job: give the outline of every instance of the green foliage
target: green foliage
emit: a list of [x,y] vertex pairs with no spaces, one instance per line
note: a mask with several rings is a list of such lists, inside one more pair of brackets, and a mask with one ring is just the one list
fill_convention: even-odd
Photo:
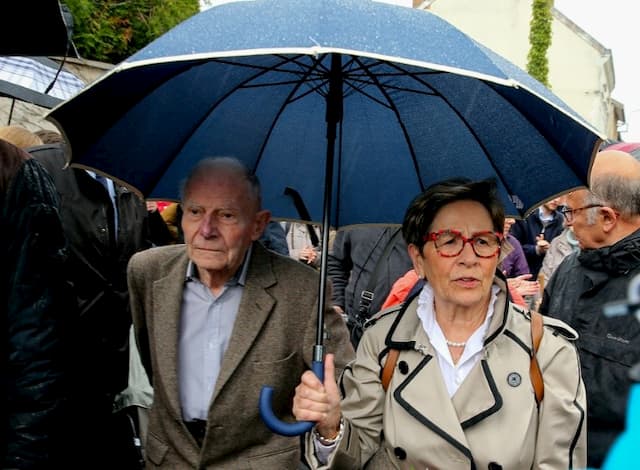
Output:
[[548,64],[547,52],[551,44],[552,36],[551,25],[552,27],[552,20],[551,9],[553,5],[553,0],[533,0],[532,9],[532,18],[530,24],[530,32],[529,36],[530,48],[528,55],[527,72],[549,88],[548,75],[549,71]]
[[113,63],[117,63],[125,59],[171,28],[199,11],[198,0],[63,0],[73,15],[74,21],[74,31],[73,40],[81,56],[88,59]]

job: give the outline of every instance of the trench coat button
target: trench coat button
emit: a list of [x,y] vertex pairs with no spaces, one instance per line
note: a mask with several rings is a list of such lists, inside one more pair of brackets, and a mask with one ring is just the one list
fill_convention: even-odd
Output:
[[398,367],[401,374],[406,375],[409,371],[409,367],[406,361],[400,361]]
[[513,387],[516,387],[520,385],[522,380],[520,375],[516,372],[511,372],[513,373],[508,374],[507,381],[508,384]]
[[394,450],[395,456],[400,460],[405,460],[407,456],[406,451],[400,447],[395,447]]
[[495,462],[490,462],[488,466],[488,470],[502,470],[502,466],[498,464]]

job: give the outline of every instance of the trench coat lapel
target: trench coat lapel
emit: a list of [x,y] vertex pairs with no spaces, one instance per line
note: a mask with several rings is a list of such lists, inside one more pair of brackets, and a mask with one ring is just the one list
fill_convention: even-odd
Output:
[[211,403],[212,404],[250,349],[255,341],[264,324],[275,305],[275,299],[265,290],[277,282],[275,275],[272,270],[268,252],[258,242],[254,244],[241,301],[228,348],[224,355],[220,371],[213,394]]
[[456,410],[458,418],[463,429],[479,422],[498,411],[502,406],[502,398],[498,390],[486,359],[481,359],[473,368],[452,398],[452,403]]
[[393,393],[394,399],[411,415],[424,426],[429,428],[468,457],[471,455],[467,441],[453,404],[449,397],[438,362],[435,350],[433,349],[416,313],[417,302],[412,302],[407,308],[402,320],[394,332],[392,340],[400,344],[412,344],[414,349],[419,353],[401,353],[399,360],[407,360],[410,371],[405,380],[398,385]]
[[157,348],[155,352],[158,362],[159,373],[162,377],[162,385],[167,388],[167,395],[171,411],[176,419],[182,419],[181,407],[179,401],[178,370],[178,345],[184,283],[188,261],[186,250],[184,256],[170,270],[168,275],[153,283],[154,324],[163,326],[154,328],[155,342]]
[[[442,376],[435,351],[431,346],[423,329],[419,326],[416,330],[415,341],[416,347],[422,354],[415,363],[410,364],[411,371],[406,378],[394,391],[394,399],[416,419],[423,425],[434,431],[450,444],[465,454],[470,453],[468,444],[453,404],[449,397]],[[402,353],[399,359],[402,360]]]

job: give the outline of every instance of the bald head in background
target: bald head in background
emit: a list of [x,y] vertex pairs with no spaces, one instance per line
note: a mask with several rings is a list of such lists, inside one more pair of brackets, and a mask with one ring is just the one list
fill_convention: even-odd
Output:
[[603,150],[596,155],[590,174],[590,190],[584,189],[575,191],[567,195],[567,206],[574,210],[572,220],[567,225],[571,225],[582,249],[595,249],[612,245],[640,229],[640,163],[628,153],[617,150]]
[[631,155],[625,152],[618,150],[604,150],[597,153],[591,171],[590,178],[591,186],[599,178],[610,176],[628,179],[640,179],[640,162]]

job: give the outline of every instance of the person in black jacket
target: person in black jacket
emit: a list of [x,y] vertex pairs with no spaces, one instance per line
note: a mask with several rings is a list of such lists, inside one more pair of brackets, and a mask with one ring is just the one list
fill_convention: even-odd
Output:
[[535,281],[542,266],[544,257],[549,247],[551,241],[564,230],[562,214],[557,210],[560,201],[559,197],[543,203],[537,210],[524,220],[518,220],[511,226],[511,233],[520,243],[525,254],[528,265],[532,276],[531,279]]
[[363,323],[380,309],[394,282],[413,266],[399,227],[354,227],[338,230],[328,255],[328,275],[332,283],[332,304],[334,309],[346,317],[353,346],[357,348],[363,329]]
[[0,359],[0,468],[29,470],[55,468],[62,465],[63,459],[59,452],[58,440],[65,417],[63,412],[66,398],[65,328],[71,297],[61,276],[66,258],[66,243],[58,212],[58,201],[52,181],[42,166],[25,152],[6,141],[0,139],[0,316],[2,337]]
[[628,286],[631,280],[640,275],[640,163],[630,155],[616,150],[605,150],[596,155],[590,177],[590,191],[582,188],[567,195],[564,212],[568,225],[572,228],[582,250],[565,257],[547,283],[540,309],[541,313],[563,320],[579,333],[577,343],[587,395],[588,410],[587,421],[588,467],[600,468],[607,452],[617,435],[624,429],[626,404],[631,382],[629,375],[631,367],[640,361],[640,323],[634,315],[605,315],[604,308],[607,303],[626,302]]
[[66,161],[63,144],[47,144],[30,148],[29,153],[44,166],[52,177],[61,201],[60,210],[66,237],[69,243],[69,267],[66,276],[72,286],[76,301],[75,319],[71,333],[73,338],[71,414],[66,425],[72,458],[64,468],[86,468],[90,461],[91,468],[118,469],[139,468],[139,454],[133,446],[132,425],[127,414],[113,414],[114,397],[127,387],[129,366],[129,332],[132,323],[126,277],[126,268],[129,260],[134,253],[151,247],[146,203],[132,191],[98,175],[79,168],[65,167]]

